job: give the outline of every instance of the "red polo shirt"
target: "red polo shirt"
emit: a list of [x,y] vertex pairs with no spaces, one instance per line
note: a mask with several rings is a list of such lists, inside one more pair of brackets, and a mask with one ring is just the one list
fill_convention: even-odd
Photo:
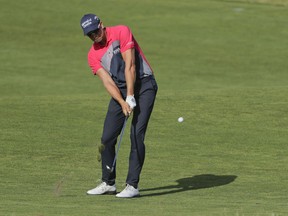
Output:
[[134,48],[135,50],[136,77],[136,79],[140,79],[144,77],[152,75],[152,70],[140,47],[137,42],[134,38],[129,28],[123,25],[111,27],[106,27],[106,32],[107,42],[105,46],[101,46],[97,43],[93,44],[88,53],[88,63],[91,68],[93,73],[96,75],[98,70],[101,68],[105,69],[110,75],[117,85],[120,86],[125,85],[125,63],[122,57],[122,53],[129,49]]

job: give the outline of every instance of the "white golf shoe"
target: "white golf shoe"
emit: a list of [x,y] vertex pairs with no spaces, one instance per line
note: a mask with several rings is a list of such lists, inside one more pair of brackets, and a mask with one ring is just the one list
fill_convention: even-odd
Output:
[[88,195],[94,195],[111,194],[116,194],[116,188],[115,184],[112,186],[109,185],[105,182],[103,182],[95,188],[88,191],[87,192]]
[[116,197],[121,198],[128,198],[139,197],[140,195],[138,187],[136,190],[133,186],[132,186],[128,184],[127,184],[125,189],[116,195]]

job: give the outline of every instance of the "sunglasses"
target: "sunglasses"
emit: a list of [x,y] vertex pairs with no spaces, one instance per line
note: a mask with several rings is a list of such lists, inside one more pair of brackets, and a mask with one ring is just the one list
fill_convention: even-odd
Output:
[[100,30],[100,27],[99,29],[92,31],[87,34],[88,37],[90,37],[94,35],[97,36],[99,34]]

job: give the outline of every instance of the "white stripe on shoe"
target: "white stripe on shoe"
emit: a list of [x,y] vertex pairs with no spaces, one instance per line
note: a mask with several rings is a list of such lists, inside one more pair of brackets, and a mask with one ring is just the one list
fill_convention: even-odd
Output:
[[103,182],[95,188],[88,191],[87,192],[88,195],[97,195],[112,194],[116,194],[116,188],[115,184],[111,186],[106,183],[107,182]]
[[124,190],[117,194],[116,197],[121,198],[128,198],[139,197],[140,195],[138,187],[136,190],[133,186],[132,186],[128,184],[127,184]]

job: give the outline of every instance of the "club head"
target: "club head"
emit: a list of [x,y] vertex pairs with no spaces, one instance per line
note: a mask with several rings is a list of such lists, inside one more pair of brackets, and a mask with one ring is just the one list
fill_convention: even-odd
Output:
[[114,168],[115,167],[110,168],[107,164],[106,166],[107,170],[111,173],[113,172]]

